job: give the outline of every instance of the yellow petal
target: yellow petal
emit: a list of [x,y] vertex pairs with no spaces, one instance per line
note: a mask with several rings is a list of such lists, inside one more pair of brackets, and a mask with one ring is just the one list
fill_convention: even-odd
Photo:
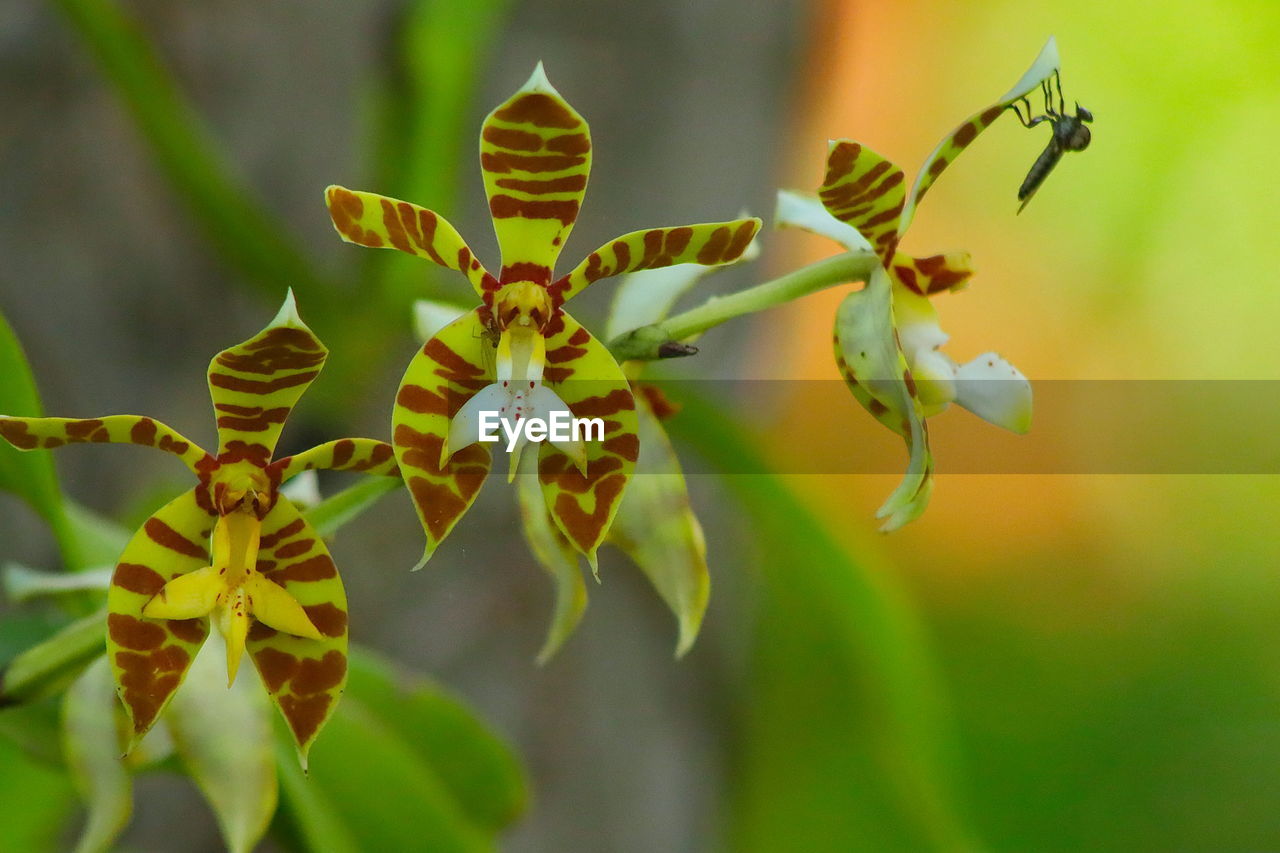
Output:
[[282,587],[256,573],[248,578],[242,587],[248,596],[251,613],[257,620],[278,631],[309,639],[318,640],[324,638],[313,624],[298,601]]
[[226,642],[227,656],[228,687],[234,683],[240,661],[243,655],[249,622],[248,605],[244,588],[240,587],[230,592],[223,604],[221,624],[223,635]]
[[171,579],[142,609],[142,615],[147,618],[158,619],[187,619],[201,617],[209,614],[217,603],[217,597],[225,588],[225,582],[212,566],[207,566]]

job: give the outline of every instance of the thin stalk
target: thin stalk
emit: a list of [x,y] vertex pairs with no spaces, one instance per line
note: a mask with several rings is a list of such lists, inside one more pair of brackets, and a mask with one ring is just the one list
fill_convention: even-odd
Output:
[[775,279],[729,295],[712,298],[702,305],[671,317],[661,322],[638,328],[617,337],[608,346],[619,362],[629,360],[653,360],[665,357],[661,349],[667,344],[686,340],[731,319],[771,308],[833,286],[866,279],[878,261],[874,253],[868,251],[842,254],[809,265]]

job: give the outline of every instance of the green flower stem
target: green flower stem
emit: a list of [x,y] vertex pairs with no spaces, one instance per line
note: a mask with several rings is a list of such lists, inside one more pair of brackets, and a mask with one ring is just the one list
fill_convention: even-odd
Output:
[[635,329],[617,337],[609,344],[609,348],[619,362],[630,360],[653,360],[669,356],[662,352],[664,345],[686,340],[720,324],[737,317],[771,308],[824,289],[849,282],[865,280],[878,261],[877,255],[869,251],[842,254],[814,263],[770,281],[726,296],[713,297],[702,305],[657,323]]

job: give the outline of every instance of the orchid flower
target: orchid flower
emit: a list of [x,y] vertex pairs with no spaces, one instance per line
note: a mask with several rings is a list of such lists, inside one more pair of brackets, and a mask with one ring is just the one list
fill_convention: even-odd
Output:
[[[686,263],[717,265],[737,259],[760,227],[757,218],[631,232],[603,245],[563,277],[553,278],[554,263],[578,216],[591,164],[589,126],[550,84],[540,63],[526,84],[484,120],[480,143],[483,179],[503,262],[496,276],[489,273],[449,222],[434,212],[399,200],[333,186],[325,193],[333,223],[344,240],[364,246],[394,248],[464,273],[483,303],[439,331],[413,358],[400,385],[393,415],[393,445],[426,535],[425,562],[471,504],[491,465],[489,449],[478,443],[482,412],[497,412],[509,426],[557,412],[604,420],[604,437],[596,442],[545,441],[539,450],[538,471],[543,497],[558,530],[595,566],[595,553],[608,531],[640,450],[634,398],[624,374],[610,352],[563,309],[564,303],[596,280],[632,271]],[[508,460],[511,477],[517,471],[523,437]]]
[[830,142],[825,179],[816,199],[780,192],[777,221],[831,237],[852,251],[873,251],[880,260],[863,289],[848,294],[836,313],[834,339],[836,364],[856,399],[878,420],[905,439],[911,457],[907,474],[876,515],[885,520],[881,530],[890,531],[917,518],[925,509],[932,491],[934,465],[925,421],[954,402],[986,420],[1020,434],[1030,428],[1031,391],[1029,382],[1010,362],[991,351],[960,365],[940,349],[950,339],[941,329],[931,297],[963,288],[973,274],[968,253],[958,252],[915,258],[898,250],[919,202],[947,166],[1013,104],[1036,89],[1060,68],[1056,44],[1052,37],[1017,84],[993,104],[970,117],[942,140],[929,155],[908,194],[902,169],[859,143],[845,139]]
[[[623,551],[646,576],[678,621],[677,658],[688,652],[697,637],[709,599],[710,583],[703,530],[689,499],[686,479],[662,421],[679,411],[655,385],[639,383],[645,362],[631,361],[625,366],[635,394],[640,454],[634,476],[605,541]],[[584,614],[588,599],[577,553],[551,518],[540,493],[536,477],[520,475],[518,489],[523,533],[532,553],[552,579],[556,591],[553,617],[538,659],[540,663],[548,661],[569,638]],[[605,328],[605,336],[612,341],[633,330],[665,320],[677,300],[705,276],[724,268],[683,264],[625,275],[617,289]],[[421,301],[416,307],[418,328],[423,331],[445,325],[454,314],[449,308]],[[753,239],[738,260],[753,261],[759,254],[758,243]]]
[[248,650],[266,688],[288,724],[304,766],[307,751],[343,691],[347,667],[347,609],[343,585],[324,542],[279,488],[303,470],[327,469],[398,475],[390,444],[369,439],[339,439],[273,462],[272,455],[286,418],[326,361],[327,350],[298,316],[291,292],[274,321],[256,336],[215,356],[207,378],[217,421],[218,453],[212,455],[168,426],[147,416],[116,415],[90,419],[0,417],[0,436],[21,450],[49,449],[80,442],[128,443],[158,448],[179,457],[198,478],[198,484],[161,508],[133,535],[114,568],[107,600],[107,650],[117,690],[131,720],[130,750],[154,724],[175,693],[207,637],[211,618],[225,638],[228,684],[233,683],[244,651]]

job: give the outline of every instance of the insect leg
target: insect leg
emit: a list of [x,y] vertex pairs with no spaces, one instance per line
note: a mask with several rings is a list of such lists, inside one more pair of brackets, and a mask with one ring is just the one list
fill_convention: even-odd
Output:
[[1026,106],[1027,110],[1027,114],[1026,118],[1023,117],[1016,101],[1009,106],[1017,116],[1019,120],[1024,126],[1029,128],[1033,126],[1030,120],[1032,115],[1031,105],[1027,98],[1020,99]]
[[1059,114],[1062,115],[1066,115],[1065,110],[1065,102],[1062,90],[1059,71],[1055,69],[1053,76],[1058,90]]
[[1050,117],[1057,117],[1058,113],[1054,110],[1051,85],[1047,77],[1041,84],[1042,96],[1045,104],[1044,109],[1045,114]]

